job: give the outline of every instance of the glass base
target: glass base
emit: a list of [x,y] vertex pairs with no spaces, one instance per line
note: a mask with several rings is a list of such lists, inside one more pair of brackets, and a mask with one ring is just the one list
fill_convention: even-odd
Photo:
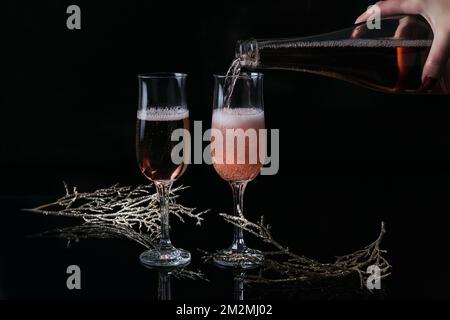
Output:
[[141,263],[148,267],[159,268],[167,268],[187,265],[191,260],[191,255],[188,251],[181,249],[174,248],[169,249],[170,250],[151,249],[144,252],[140,255],[140,259]]
[[264,256],[261,251],[249,248],[245,248],[239,251],[235,249],[228,248],[228,249],[219,250],[214,254],[213,259],[214,264],[218,265],[219,267],[232,268],[251,269],[256,268],[262,265],[264,261]]

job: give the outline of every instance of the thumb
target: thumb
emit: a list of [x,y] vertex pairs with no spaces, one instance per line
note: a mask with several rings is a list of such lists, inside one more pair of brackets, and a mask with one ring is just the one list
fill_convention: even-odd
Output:
[[426,62],[423,69],[422,78],[423,85],[426,90],[432,89],[446,68],[447,64],[449,60],[450,50],[450,33],[439,31],[435,32],[435,33],[433,42]]

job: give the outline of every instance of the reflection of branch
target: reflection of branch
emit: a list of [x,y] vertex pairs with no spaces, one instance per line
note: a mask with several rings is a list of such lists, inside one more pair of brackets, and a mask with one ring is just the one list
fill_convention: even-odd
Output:
[[[221,214],[225,221],[239,227],[274,247],[278,250],[264,253],[266,258],[263,268],[263,273],[272,275],[271,277],[248,275],[245,281],[249,283],[280,283],[315,280],[327,278],[342,278],[355,273],[359,275],[360,283],[362,288],[368,276],[366,271],[368,266],[375,265],[380,268],[381,278],[388,276],[391,266],[387,260],[383,255],[386,251],[380,249],[380,244],[386,232],[384,222],[381,223],[381,230],[379,236],[374,242],[362,249],[350,254],[336,258],[335,263],[322,263],[312,259],[291,252],[289,248],[283,246],[272,237],[270,225],[266,225],[263,218],[257,223],[249,221],[243,216],[234,216],[226,214]],[[207,260],[211,257],[206,254],[203,260]]]
[[69,247],[71,242],[79,242],[80,239],[90,239],[88,238],[104,239],[125,238],[141,245],[147,248],[153,248],[157,239],[156,239],[150,235],[138,232],[126,226],[107,224],[100,222],[86,222],[85,224],[50,230],[39,234],[33,235],[37,237],[66,239]]
[[[99,189],[92,192],[79,193],[75,186],[71,192],[64,182],[66,194],[52,203],[46,204],[30,209],[24,209],[25,211],[49,215],[81,218],[86,222],[80,225],[47,231],[36,236],[62,238],[68,240],[68,245],[72,241],[77,242],[81,239],[90,238],[125,238],[148,248],[154,247],[160,233],[160,224],[158,195],[154,190],[152,185],[147,185],[135,187],[114,185],[108,188]],[[192,218],[199,226],[203,220],[203,214],[209,210],[195,212],[195,208],[186,207],[176,202],[178,197],[177,192],[187,187],[179,186],[171,191],[169,206],[170,213],[174,214],[180,221],[184,222],[184,218]],[[183,269],[172,269],[171,274],[178,278],[207,280],[201,272]],[[145,235],[142,231],[146,231]]]
[[[33,237],[40,237],[64,239],[68,241],[68,247],[71,242],[79,242],[80,239],[86,239],[91,238],[104,239],[125,238],[141,245],[147,248],[153,248],[157,239],[149,235],[134,230],[127,226],[110,224],[106,224],[103,222],[87,222],[83,224],[69,227],[50,230],[42,233],[33,235]],[[195,280],[200,279],[207,281],[209,281],[200,270],[195,271],[184,268],[171,270],[170,272],[175,278]]]
[[[115,225],[126,226],[131,228],[135,227],[139,230],[145,229],[154,237],[159,236],[160,228],[158,196],[152,185],[146,185],[135,187],[114,185],[108,188],[99,189],[92,192],[79,193],[75,186],[71,192],[64,182],[66,194],[54,202],[46,204],[30,209],[23,209],[26,211],[50,215],[82,218],[85,222],[103,222]],[[170,212],[176,216],[184,223],[184,217],[193,218],[199,226],[203,220],[202,215],[208,211],[194,213],[195,208],[189,208],[177,203],[176,200],[178,197],[177,192],[187,187],[180,186],[173,189],[171,193],[169,206]]]

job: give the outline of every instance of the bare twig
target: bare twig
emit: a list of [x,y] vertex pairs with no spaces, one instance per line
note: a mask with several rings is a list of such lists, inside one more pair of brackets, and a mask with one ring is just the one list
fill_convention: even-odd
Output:
[[[78,192],[76,186],[71,189],[64,182],[65,195],[53,202],[30,209],[24,209],[24,211],[49,215],[80,218],[84,220],[84,224],[44,232],[34,236],[63,238],[67,240],[69,246],[72,241],[77,242],[81,239],[90,238],[99,238],[103,239],[116,238],[125,238],[148,248],[153,248],[160,234],[159,202],[157,194],[152,185],[148,185],[135,187],[114,185],[110,187],[96,190],[92,192]],[[185,218],[192,218],[198,226],[202,224],[203,216],[208,210],[197,212],[195,208],[186,207],[176,202],[178,196],[177,192],[187,187],[179,186],[171,191],[169,206],[170,212],[183,222]],[[182,268],[171,271],[171,274],[178,278],[207,280],[202,272]]]
[[[159,236],[160,228],[158,195],[154,190],[153,185],[143,185],[135,187],[114,185],[110,187],[96,190],[92,192],[78,192],[75,186],[71,191],[64,182],[66,194],[62,197],[51,203],[46,204],[30,209],[24,209],[25,211],[49,215],[82,218],[85,222],[100,222],[148,231],[155,238]],[[169,206],[170,212],[176,216],[180,221],[184,222],[184,218],[192,218],[199,226],[203,220],[203,214],[208,211],[195,212],[197,208],[188,208],[176,202],[178,197],[177,192],[186,188],[183,186],[175,187],[171,192]]]
[[[92,192],[79,193],[75,187],[71,189],[64,183],[66,194],[54,202],[25,210],[31,212],[57,216],[75,217],[83,219],[85,223],[78,226],[50,231],[41,235],[48,236],[57,236],[73,241],[77,241],[82,238],[89,237],[103,238],[124,237],[148,248],[152,247],[160,232],[158,197],[152,185],[134,187],[114,185],[108,188],[99,189]],[[282,245],[273,238],[270,225],[266,224],[263,217],[257,223],[249,221],[241,214],[234,216],[226,214],[221,214],[225,221],[239,227],[274,247],[274,251],[265,252],[266,259],[260,275],[247,275],[245,282],[250,283],[287,283],[326,279],[331,278],[335,279],[355,275],[359,276],[361,287],[363,287],[368,277],[367,268],[373,264],[380,268],[381,278],[389,277],[391,266],[384,255],[386,251],[381,249],[380,245],[386,232],[385,226],[382,221],[379,236],[375,241],[362,249],[347,255],[337,257],[333,263],[323,263],[293,252],[289,248]],[[182,222],[186,218],[192,218],[198,226],[203,220],[203,214],[208,211],[195,212],[195,208],[188,208],[176,202],[178,196],[177,192],[186,188],[181,186],[172,190],[170,198],[170,211]],[[203,262],[210,261],[214,255],[201,250]],[[201,278],[201,273],[190,271],[193,276]]]
[[[379,266],[381,279],[387,277],[390,273],[391,266],[384,256],[385,250],[380,249],[380,244],[386,232],[385,225],[382,221],[379,237],[372,243],[362,249],[350,254],[337,257],[334,263],[323,263],[291,252],[289,248],[282,245],[272,237],[270,225],[265,224],[263,216],[258,223],[248,221],[243,215],[235,216],[225,214],[221,214],[225,221],[243,229],[244,230],[276,248],[275,251],[264,252],[266,258],[261,275],[249,275],[245,278],[247,283],[282,283],[308,281],[327,278],[342,278],[356,273],[359,277],[362,288],[368,279],[367,268],[372,265]],[[203,261],[209,261],[215,255],[204,252]],[[270,277],[263,276],[271,273]]]

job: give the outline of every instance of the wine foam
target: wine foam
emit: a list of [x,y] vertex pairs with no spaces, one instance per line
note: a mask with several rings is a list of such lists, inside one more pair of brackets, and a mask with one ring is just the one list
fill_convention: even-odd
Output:
[[182,107],[165,107],[163,108],[151,108],[143,110],[138,110],[137,117],[139,120],[150,121],[177,121],[185,119],[189,117],[189,112],[186,108]]
[[217,109],[213,111],[213,118],[212,116],[213,128],[215,124],[216,125],[233,128],[246,127],[252,126],[252,124],[264,124],[264,111],[257,108],[250,108],[227,108]]

